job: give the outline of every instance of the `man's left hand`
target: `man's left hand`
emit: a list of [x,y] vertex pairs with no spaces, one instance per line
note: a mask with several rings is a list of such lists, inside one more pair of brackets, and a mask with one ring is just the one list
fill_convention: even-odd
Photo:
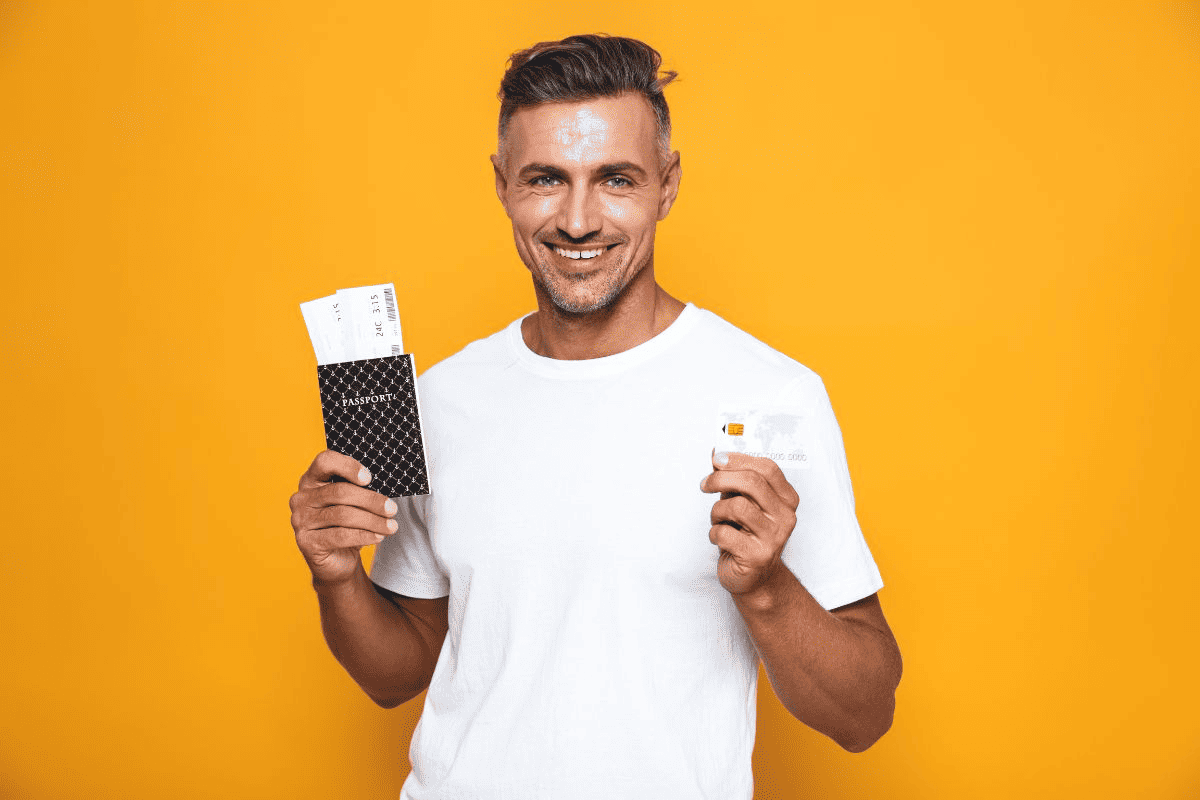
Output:
[[711,515],[710,541],[719,547],[718,577],[722,585],[733,595],[745,595],[761,588],[782,568],[781,554],[795,525],[799,496],[772,459],[723,452],[713,454],[714,471],[701,482],[701,490],[707,493],[721,493],[721,499],[714,504]]

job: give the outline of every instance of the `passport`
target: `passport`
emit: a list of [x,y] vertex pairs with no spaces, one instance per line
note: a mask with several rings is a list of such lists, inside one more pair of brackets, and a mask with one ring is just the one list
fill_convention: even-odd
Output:
[[430,488],[412,353],[322,364],[317,367],[326,442],[329,449],[351,456],[367,467],[372,477],[368,488],[390,497],[428,495]]

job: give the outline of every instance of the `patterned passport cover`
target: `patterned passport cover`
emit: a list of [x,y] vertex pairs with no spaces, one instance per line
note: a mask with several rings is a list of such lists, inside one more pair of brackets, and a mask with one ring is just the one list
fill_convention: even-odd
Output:
[[329,449],[352,456],[368,468],[373,476],[369,488],[391,497],[429,494],[429,482],[419,413],[412,354],[318,365],[318,375],[327,445]]

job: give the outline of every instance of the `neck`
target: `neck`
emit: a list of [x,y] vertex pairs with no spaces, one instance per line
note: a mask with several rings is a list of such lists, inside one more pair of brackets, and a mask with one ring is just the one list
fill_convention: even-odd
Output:
[[522,335],[527,346],[538,355],[561,360],[580,360],[604,357],[628,350],[647,341],[665,330],[682,312],[684,304],[670,295],[655,282],[652,267],[642,271],[610,306],[585,314],[570,314],[561,310],[537,287],[538,311],[526,318],[522,325]]

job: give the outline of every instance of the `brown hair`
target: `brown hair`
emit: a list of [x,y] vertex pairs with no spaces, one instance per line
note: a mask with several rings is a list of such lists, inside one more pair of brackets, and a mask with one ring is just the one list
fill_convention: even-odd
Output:
[[671,126],[668,107],[662,89],[678,75],[673,71],[665,71],[660,78],[661,55],[655,50],[640,40],[603,34],[587,34],[568,37],[560,41],[541,42],[513,54],[500,85],[499,139],[502,160],[506,130],[510,119],[518,109],[553,102],[577,102],[597,97],[615,96],[628,92],[639,92],[650,104],[655,114],[660,151],[664,159],[668,156]]

